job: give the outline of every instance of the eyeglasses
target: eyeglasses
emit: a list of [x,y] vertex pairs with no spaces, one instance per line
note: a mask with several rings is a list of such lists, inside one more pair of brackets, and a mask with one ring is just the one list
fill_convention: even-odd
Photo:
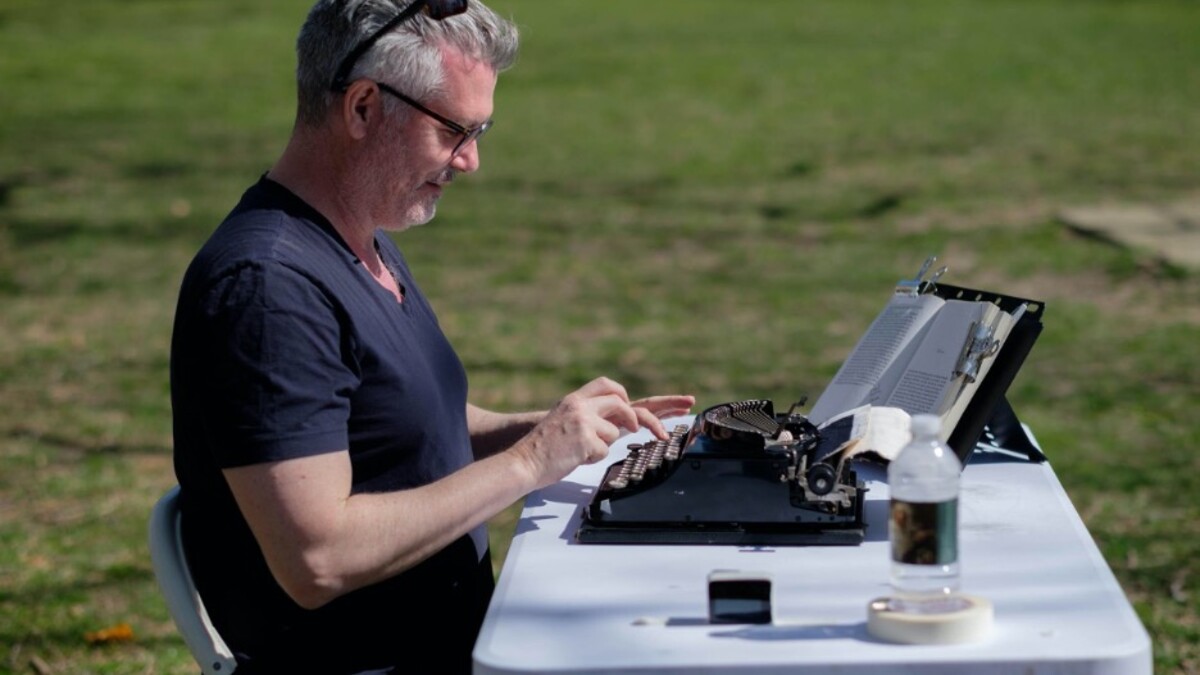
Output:
[[431,110],[410,97],[382,82],[375,83],[381,89],[442,124],[462,137],[455,146],[451,156],[454,157],[471,142],[477,140],[493,126],[493,121],[489,119],[476,127],[468,128]]
[[333,91],[345,91],[350,83],[348,79],[355,64],[382,36],[413,16],[422,11],[432,19],[440,21],[448,17],[464,13],[467,9],[468,0],[414,0],[394,18],[388,22],[349,52],[339,65],[330,86]]

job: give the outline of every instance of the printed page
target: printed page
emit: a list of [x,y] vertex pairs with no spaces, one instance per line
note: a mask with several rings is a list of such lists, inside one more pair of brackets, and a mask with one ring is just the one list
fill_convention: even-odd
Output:
[[1011,317],[990,303],[954,300],[949,300],[932,322],[918,349],[914,353],[895,389],[887,399],[886,405],[901,408],[910,414],[927,413],[943,416],[943,438],[948,438],[975,390],[994,359],[990,356],[981,360],[981,369],[973,384],[954,375],[954,371],[972,335],[976,324],[980,323],[993,329],[993,340],[998,339],[1002,342],[1011,326]]
[[915,341],[931,318],[946,303],[943,299],[927,294],[917,296],[895,295],[876,318],[839,370],[834,379],[821,395],[811,411],[810,420],[819,425],[842,412],[867,404],[881,404],[903,372],[903,362],[915,347]]

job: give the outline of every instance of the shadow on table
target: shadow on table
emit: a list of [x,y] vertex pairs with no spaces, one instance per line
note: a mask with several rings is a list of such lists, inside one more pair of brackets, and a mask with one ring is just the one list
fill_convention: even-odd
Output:
[[[868,633],[866,622],[858,622],[853,624],[831,625],[748,625],[732,627],[728,630],[718,630],[711,633],[712,637],[760,641],[787,641],[849,639],[871,642],[879,641]],[[702,623],[709,623],[705,619]]]
[[[594,491],[594,487],[568,481],[562,481],[537,491],[530,495],[525,502],[525,508],[544,506],[549,503],[561,503],[581,506],[589,501]],[[514,535],[518,535],[539,530],[539,521],[550,521],[561,520],[561,516],[555,515],[537,515],[521,517],[517,522]],[[570,540],[577,525],[577,511],[569,518],[564,533],[560,538]]]

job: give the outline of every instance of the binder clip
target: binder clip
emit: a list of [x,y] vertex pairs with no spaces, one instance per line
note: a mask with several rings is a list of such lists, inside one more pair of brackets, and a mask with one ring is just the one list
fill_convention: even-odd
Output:
[[925,261],[913,279],[903,279],[898,282],[895,288],[896,295],[904,295],[915,297],[923,293],[930,293],[936,290],[936,281],[948,271],[948,267],[944,266],[938,269],[928,280],[924,277],[938,257],[930,256]]
[[990,357],[997,353],[1000,345],[998,340],[993,339],[994,328],[979,322],[973,322],[970,339],[965,344],[954,371],[954,377],[963,377],[966,382],[974,382],[979,372],[982,359]]

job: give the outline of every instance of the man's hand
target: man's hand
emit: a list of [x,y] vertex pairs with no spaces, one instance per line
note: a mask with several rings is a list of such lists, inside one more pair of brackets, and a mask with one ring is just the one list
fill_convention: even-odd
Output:
[[624,434],[645,426],[659,438],[666,438],[667,434],[659,417],[685,414],[694,403],[694,397],[681,395],[659,396],[630,401],[624,387],[610,379],[602,377],[592,381],[562,399],[528,435],[509,450],[524,460],[536,489],[557,482],[581,464],[589,464],[603,460],[608,455],[608,446]]

